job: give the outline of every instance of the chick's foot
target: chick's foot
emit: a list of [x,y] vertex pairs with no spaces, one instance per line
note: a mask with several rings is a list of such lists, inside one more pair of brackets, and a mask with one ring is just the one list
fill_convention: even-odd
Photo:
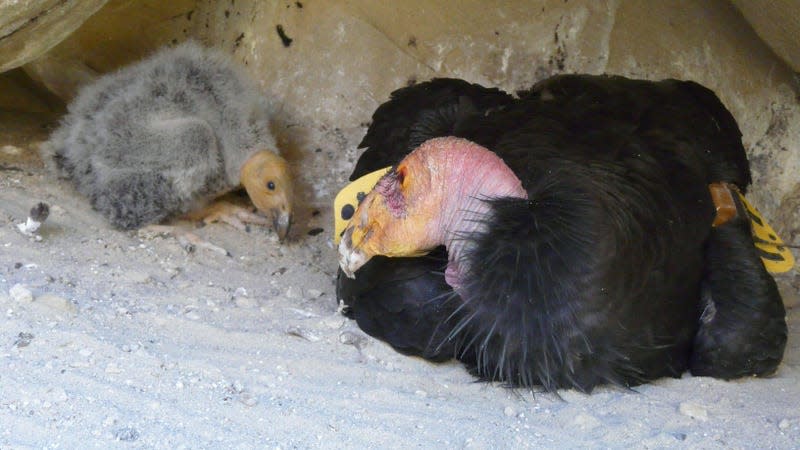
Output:
[[230,257],[231,253],[225,249],[210,242],[193,233],[178,226],[166,225],[148,225],[138,230],[138,235],[143,238],[151,239],[157,236],[170,236],[175,238],[183,249],[189,253],[193,252],[197,249],[205,249]]
[[198,211],[192,212],[186,215],[185,218],[195,221],[200,221],[204,224],[219,222],[223,222],[241,231],[249,231],[247,224],[253,224],[265,226],[271,225],[271,221],[265,217],[254,212],[251,208],[224,201],[218,201]]

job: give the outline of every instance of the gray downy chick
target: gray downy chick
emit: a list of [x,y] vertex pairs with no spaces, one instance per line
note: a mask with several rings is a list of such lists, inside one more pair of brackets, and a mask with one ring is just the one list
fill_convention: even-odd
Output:
[[78,190],[89,198],[93,207],[119,229],[133,229],[202,208],[216,197],[242,185],[257,209],[271,217],[280,238],[285,237],[289,227],[292,209],[292,182],[286,161],[278,154],[274,138],[269,129],[271,107],[253,81],[224,54],[189,42],[173,48],[164,49],[141,61],[104,76],[83,88],[68,108],[68,112],[43,149],[44,156],[51,158],[59,175],[73,180]]

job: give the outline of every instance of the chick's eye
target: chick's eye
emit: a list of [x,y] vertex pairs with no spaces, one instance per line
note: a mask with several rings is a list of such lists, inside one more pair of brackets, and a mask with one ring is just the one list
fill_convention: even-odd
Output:
[[272,191],[273,190],[275,190],[275,183],[272,181],[268,181],[266,186],[267,186],[268,189]]

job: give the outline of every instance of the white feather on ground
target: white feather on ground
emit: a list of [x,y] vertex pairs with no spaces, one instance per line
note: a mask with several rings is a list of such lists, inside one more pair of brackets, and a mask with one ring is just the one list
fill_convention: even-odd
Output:
[[270,106],[255,84],[225,55],[190,42],[174,48],[165,49],[142,61],[105,76],[84,88],[70,105],[68,113],[43,149],[46,156],[53,159],[60,175],[72,179],[80,192],[89,198],[93,207],[107,217],[116,228],[132,229],[193,210],[217,196],[239,186],[241,165],[257,150],[276,150],[275,141],[269,130]]

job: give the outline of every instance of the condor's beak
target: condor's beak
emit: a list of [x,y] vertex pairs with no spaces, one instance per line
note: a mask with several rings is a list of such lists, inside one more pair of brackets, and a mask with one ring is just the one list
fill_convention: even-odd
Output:
[[[350,278],[355,278],[355,272],[370,260],[373,255],[368,253],[361,249],[364,236],[362,230],[355,231],[355,227],[351,225],[345,230],[338,248],[339,254],[339,264],[344,273]],[[354,238],[354,231],[356,236]]]

